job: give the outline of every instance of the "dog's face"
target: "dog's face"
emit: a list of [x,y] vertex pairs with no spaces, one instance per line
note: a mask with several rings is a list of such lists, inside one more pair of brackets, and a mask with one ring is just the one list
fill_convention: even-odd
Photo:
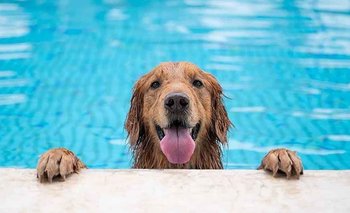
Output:
[[175,63],[167,62],[169,63],[162,63],[149,73],[144,76],[136,83],[130,109],[126,123],[126,127],[130,136],[130,142],[132,146],[141,143],[146,134],[155,147],[159,147],[169,162],[173,164],[183,164],[188,162],[191,158],[196,148],[208,141],[208,137],[214,137],[214,141],[226,142],[226,138],[227,130],[230,124],[226,111],[221,100],[222,90],[215,78],[211,75],[202,71],[198,67],[193,64],[185,62]]

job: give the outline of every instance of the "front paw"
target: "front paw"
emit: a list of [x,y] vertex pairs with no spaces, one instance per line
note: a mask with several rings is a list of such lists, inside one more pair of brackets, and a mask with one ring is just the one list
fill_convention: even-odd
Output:
[[300,159],[295,151],[288,150],[288,149],[281,148],[279,149],[275,149],[270,151],[263,159],[258,169],[262,169],[272,171],[274,178],[279,170],[280,171],[286,174],[288,180],[291,176],[295,176],[299,180],[299,176],[303,174],[303,167],[301,159]]
[[37,177],[41,183],[47,179],[51,183],[54,177],[58,177],[60,176],[65,180],[68,175],[74,173],[78,173],[81,169],[86,167],[82,161],[72,152],[64,148],[56,148],[48,151],[41,156],[38,163],[37,168]]

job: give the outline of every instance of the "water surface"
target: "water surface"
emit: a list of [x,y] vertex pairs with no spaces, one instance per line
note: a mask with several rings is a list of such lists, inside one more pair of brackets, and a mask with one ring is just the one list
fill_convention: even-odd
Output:
[[162,61],[190,61],[216,76],[222,85],[226,94],[225,105],[236,128],[229,132],[229,147],[225,149],[223,160],[226,168],[254,169],[268,150],[275,147],[287,147],[298,151],[307,169],[350,169],[350,34],[350,2],[343,0],[330,1],[299,0],[287,1],[275,0],[219,1],[215,0],[157,1],[117,1],[109,0],[73,1],[63,0],[41,1],[17,1],[1,0],[0,8],[0,166],[34,168],[39,154],[53,147],[65,147],[75,151],[90,168],[130,168],[131,158],[126,142],[126,133],[122,126],[128,109],[132,86],[138,78]]

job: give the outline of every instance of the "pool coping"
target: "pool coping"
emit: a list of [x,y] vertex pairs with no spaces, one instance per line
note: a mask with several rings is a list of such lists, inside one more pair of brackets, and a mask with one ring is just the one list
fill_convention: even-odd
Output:
[[0,168],[0,195],[1,199],[0,212],[60,212],[64,211],[73,212],[104,212],[108,211],[127,212],[275,212],[279,211],[288,212],[350,212],[350,170],[331,171],[327,170],[306,170],[304,175],[298,180],[287,180],[281,177],[273,178],[267,172],[252,170],[128,170],[94,169],[84,170],[78,175],[73,175],[64,182],[56,182],[52,184],[41,184],[37,181],[34,169]]

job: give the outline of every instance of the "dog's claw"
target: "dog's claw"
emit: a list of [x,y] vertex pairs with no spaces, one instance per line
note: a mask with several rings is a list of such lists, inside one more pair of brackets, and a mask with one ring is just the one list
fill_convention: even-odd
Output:
[[280,171],[286,174],[288,180],[291,176],[295,177],[294,176],[298,179],[303,173],[303,167],[301,159],[300,159],[295,151],[293,151],[286,149],[283,148],[279,149],[275,149],[270,151],[263,159],[260,166],[257,168],[266,170],[271,171],[273,176],[276,177],[277,172]]
[[86,167],[82,161],[72,152],[64,148],[57,148],[48,151],[41,156],[38,163],[37,168],[37,177],[42,184],[46,179],[51,183],[54,177],[59,176],[63,177],[62,178],[64,182],[67,176],[73,173],[78,173],[81,169]]

